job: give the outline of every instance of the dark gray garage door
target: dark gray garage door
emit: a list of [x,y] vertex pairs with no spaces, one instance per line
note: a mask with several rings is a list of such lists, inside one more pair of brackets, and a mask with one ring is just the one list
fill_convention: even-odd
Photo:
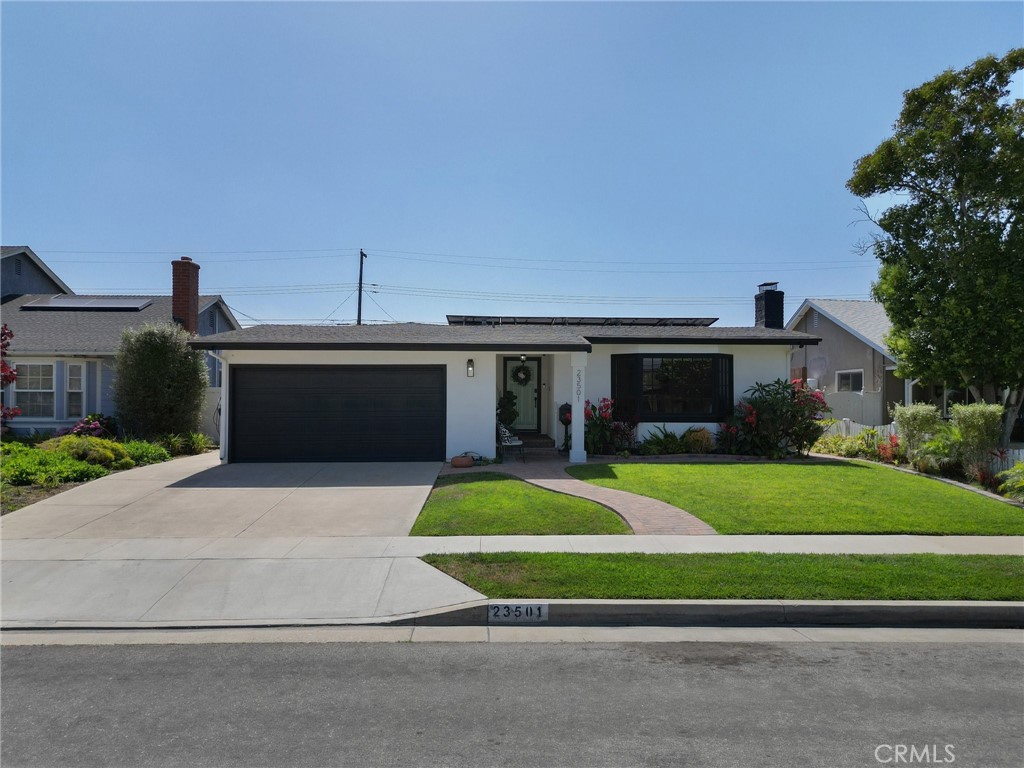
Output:
[[394,461],[443,460],[445,452],[446,399],[444,366],[232,366],[230,386],[229,451],[231,461]]

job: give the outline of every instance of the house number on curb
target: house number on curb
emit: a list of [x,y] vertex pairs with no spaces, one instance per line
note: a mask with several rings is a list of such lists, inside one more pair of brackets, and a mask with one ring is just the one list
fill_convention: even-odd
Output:
[[548,621],[548,604],[489,604],[488,609],[488,617],[489,623],[532,623]]

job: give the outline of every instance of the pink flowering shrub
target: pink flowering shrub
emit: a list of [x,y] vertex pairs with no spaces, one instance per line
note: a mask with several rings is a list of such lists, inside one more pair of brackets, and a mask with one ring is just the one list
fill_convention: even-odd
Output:
[[72,427],[61,430],[56,434],[62,435],[66,434],[116,439],[117,435],[117,427],[115,419],[96,412],[96,414],[90,414],[76,422]]

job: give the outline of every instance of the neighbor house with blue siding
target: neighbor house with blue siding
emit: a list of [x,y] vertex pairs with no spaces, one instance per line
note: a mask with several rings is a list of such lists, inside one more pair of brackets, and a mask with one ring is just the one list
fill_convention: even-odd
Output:
[[[8,363],[19,373],[16,382],[3,390],[3,404],[19,407],[21,414],[8,422],[15,433],[50,432],[73,424],[87,413],[115,414],[115,407],[112,396],[113,360],[125,328],[176,321],[195,335],[203,336],[242,328],[221,297],[199,295],[199,266],[186,256],[172,262],[172,295],[133,296],[77,295],[28,247],[3,247],[0,262],[0,318],[14,334],[8,352]],[[207,398],[217,398],[221,380],[221,364],[214,356],[207,355],[211,390]]]

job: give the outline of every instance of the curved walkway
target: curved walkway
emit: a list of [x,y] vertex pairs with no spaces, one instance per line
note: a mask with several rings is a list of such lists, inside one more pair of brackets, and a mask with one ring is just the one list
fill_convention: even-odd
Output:
[[594,501],[613,510],[626,520],[636,535],[709,535],[717,533],[710,525],[689,513],[659,500],[623,491],[601,487],[571,477],[565,470],[568,465],[564,459],[550,460],[540,459],[524,463],[514,460],[506,461],[499,465],[478,466],[464,469],[453,469],[447,464],[440,474],[447,475],[487,471],[511,475],[531,484],[553,491]]

